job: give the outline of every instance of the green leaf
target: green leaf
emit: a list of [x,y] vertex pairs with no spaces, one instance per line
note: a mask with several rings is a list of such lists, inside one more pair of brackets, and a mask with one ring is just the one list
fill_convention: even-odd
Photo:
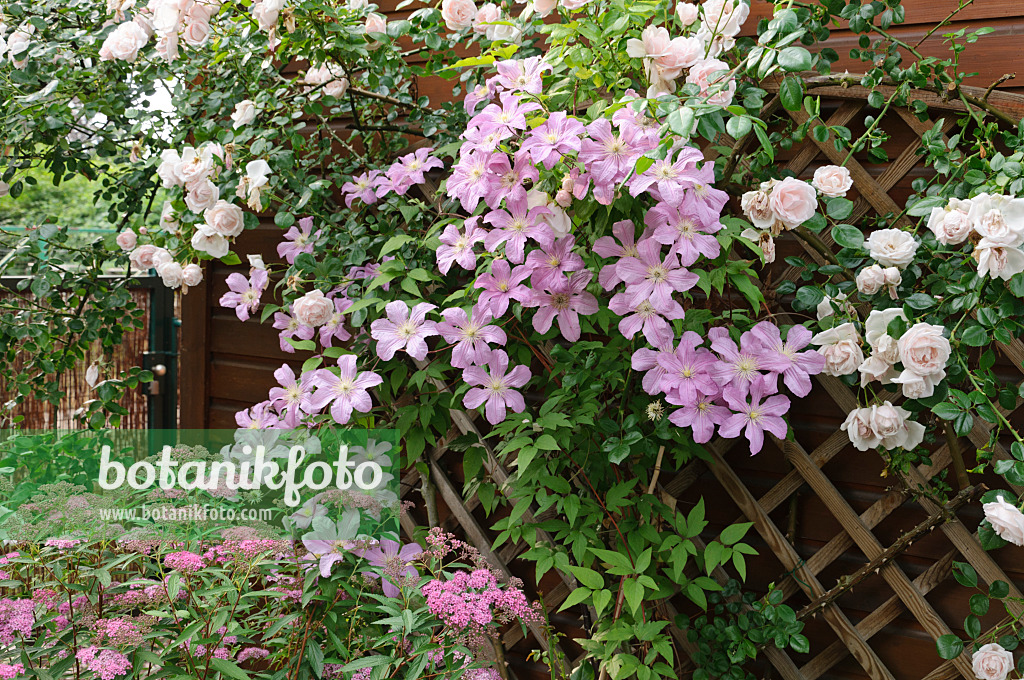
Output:
[[943,659],[948,660],[955,658],[963,652],[964,646],[963,642],[956,636],[951,634],[947,634],[937,638],[936,645],[939,656]]
[[795,77],[788,76],[783,79],[779,91],[780,100],[785,109],[791,111],[799,111],[802,107],[804,92],[801,80]]
[[981,623],[979,617],[973,614],[969,614],[965,619],[964,626],[964,631],[970,638],[975,639],[981,635]]
[[752,522],[734,524],[727,527],[722,531],[720,539],[723,544],[727,545],[731,545],[742,539],[753,524]]
[[827,198],[827,214],[835,220],[842,220],[846,219],[852,215],[854,205],[852,201],[842,197]]
[[972,595],[969,602],[970,611],[977,616],[983,616],[988,612],[990,604],[989,597],[981,593],[977,593]]
[[932,412],[937,416],[945,420],[953,420],[962,413],[962,409],[953,404],[946,402],[938,403],[932,408]]
[[989,589],[989,597],[996,599],[1002,599],[1008,596],[1009,592],[1009,586],[1007,582],[1002,580],[996,580],[991,583]]
[[551,451],[556,451],[560,449],[559,445],[554,438],[549,434],[542,434],[535,443],[535,446],[540,449]]
[[990,340],[989,332],[983,328],[980,324],[974,324],[967,327],[962,333],[960,338],[963,343],[969,346],[976,347],[981,347],[987,345]]
[[969,588],[973,588],[977,586],[978,582],[978,577],[976,572],[971,564],[964,562],[953,562],[953,574],[958,583]]
[[813,61],[813,57],[809,51],[803,47],[799,46],[791,46],[782,50],[779,54],[777,60],[778,64],[786,70],[791,72],[806,71],[811,69]]
[[644,587],[635,580],[631,578],[627,578],[623,583],[623,588],[626,601],[630,608],[631,612],[635,615],[638,611],[643,601]]
[[391,237],[383,246],[379,254],[381,257],[400,248],[404,244],[414,240],[414,237],[404,234],[397,234]]
[[796,652],[802,654],[807,654],[810,650],[810,644],[808,638],[803,635],[797,634],[790,637],[790,647]]
[[838,224],[832,228],[831,234],[836,243],[845,248],[860,249],[863,247],[864,239],[864,235],[857,227],[847,224]]
[[250,676],[247,672],[232,661],[225,659],[213,658],[210,663],[213,668],[221,673],[222,675],[240,680],[249,680]]
[[558,611],[562,611],[568,608],[576,605],[584,601],[590,596],[592,591],[587,588],[580,587],[572,591],[560,607]]
[[570,566],[570,570],[579,582],[588,588],[594,590],[598,590],[604,587],[604,579],[598,572],[588,568],[579,566]]

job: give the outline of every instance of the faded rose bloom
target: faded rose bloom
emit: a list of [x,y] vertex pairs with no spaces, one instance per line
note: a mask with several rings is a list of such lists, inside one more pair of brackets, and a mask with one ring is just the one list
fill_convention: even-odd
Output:
[[1024,271],[1024,251],[1017,247],[994,243],[987,238],[982,238],[971,255],[978,262],[978,275],[982,277],[999,278],[1003,280],[1008,280],[1018,273]]
[[191,287],[199,285],[203,279],[203,275],[202,268],[197,264],[194,263],[186,265],[183,269],[183,282],[185,286]]
[[865,339],[869,346],[890,364],[894,364],[900,360],[898,345],[895,339],[888,334],[888,325],[898,317],[905,322],[909,321],[900,307],[884,310],[872,310],[865,322]]
[[991,195],[982,193],[972,199],[968,215],[973,224],[974,231],[991,242],[994,246],[1015,247],[1024,244],[1024,199],[998,195]]
[[849,169],[841,166],[829,165],[818,168],[813,175],[812,185],[824,195],[831,197],[843,197],[852,188],[853,182]]
[[233,129],[237,129],[248,125],[254,121],[257,113],[255,105],[251,100],[246,99],[235,104],[235,109],[231,116],[233,123]]
[[119,233],[116,239],[117,245],[123,249],[121,250],[128,251],[133,250],[137,244],[137,237],[134,231],[129,228]]
[[[750,191],[743,194],[741,198],[741,208],[756,229],[771,230],[779,220],[771,208],[769,195],[763,191]],[[779,234],[776,229],[774,235]]]
[[[983,504],[983,508],[986,520],[990,523],[998,536],[1003,539],[1018,546],[1024,546],[1024,516],[1018,507],[1009,503],[1000,495],[995,501]],[[975,668],[977,668],[977,654],[975,660]],[[979,674],[979,678],[984,677]]]
[[213,232],[227,238],[237,237],[244,229],[243,211],[237,206],[224,200],[217,200],[213,207],[204,210],[204,217],[206,225]]
[[448,29],[452,31],[460,31],[474,26],[474,21],[478,15],[478,11],[476,5],[470,0],[443,0],[441,7],[442,16]]
[[866,295],[873,295],[879,292],[885,284],[885,272],[881,266],[877,264],[872,264],[859,272],[856,277],[856,283],[859,292]]
[[864,360],[859,334],[852,323],[846,323],[817,334],[812,338],[811,342],[822,347],[818,350],[827,360],[822,373],[837,377],[854,373]]
[[771,190],[769,202],[772,211],[787,229],[795,229],[814,216],[818,204],[816,192],[812,186],[801,180],[791,177],[787,177],[776,184]]
[[294,316],[301,324],[312,327],[319,327],[329,322],[334,312],[334,304],[331,300],[326,298],[323,292],[315,289],[306,293],[303,297],[295,301],[292,308]]
[[870,256],[880,264],[889,267],[895,267],[904,268],[912,262],[916,253],[919,244],[910,233],[897,229],[882,229],[872,232],[865,241],[865,245],[869,250]]
[[149,37],[140,25],[134,22],[126,22],[119,25],[108,35],[100,49],[99,54],[101,60],[121,60],[134,63],[138,55],[139,50],[145,46],[148,41]]
[[928,227],[934,234],[937,240],[944,245],[957,245],[963,243],[968,237],[973,227],[973,223],[968,214],[971,205],[971,201],[964,201],[957,199],[952,199],[945,208],[937,207],[933,209],[929,218]]
[[218,258],[225,257],[229,251],[229,243],[225,237],[212,229],[209,225],[204,224],[196,225],[196,230],[190,241],[194,249],[208,253],[211,257]]

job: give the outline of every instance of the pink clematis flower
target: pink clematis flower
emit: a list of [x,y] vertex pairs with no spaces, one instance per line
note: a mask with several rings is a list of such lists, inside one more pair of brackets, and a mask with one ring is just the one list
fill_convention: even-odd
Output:
[[332,418],[339,424],[348,424],[354,410],[365,413],[372,409],[372,401],[367,390],[383,382],[383,378],[374,372],[357,372],[355,355],[345,355],[338,358],[339,375],[328,369],[320,369],[314,372],[310,383],[317,389],[306,401],[311,412],[319,412],[329,405]]
[[552,72],[552,66],[542,61],[542,57],[536,56],[524,59],[499,61],[494,64],[498,73],[497,80],[498,84],[510,91],[520,91],[532,94],[540,94],[543,89],[542,77],[544,72]]
[[354,200],[359,199],[365,204],[370,205],[376,203],[378,198],[374,190],[381,175],[380,170],[374,170],[358,176],[354,176],[350,182],[346,182],[341,188],[347,208],[351,208]]
[[536,288],[549,288],[563,281],[566,273],[583,270],[584,266],[583,258],[572,250],[576,241],[572,234],[553,241],[542,241],[541,247],[530,252],[526,258],[525,265],[531,269],[531,283]]
[[667,320],[681,319],[684,315],[684,309],[672,299],[669,305],[661,309],[656,308],[650,299],[645,299],[636,304],[631,304],[627,293],[618,293],[609,301],[609,309],[622,317],[617,327],[624,337],[632,339],[638,331],[642,331],[649,343],[655,346],[672,343],[674,332]]
[[719,356],[719,361],[711,370],[712,377],[718,384],[723,386],[734,383],[748,384],[762,377],[761,370],[765,368],[762,362],[763,347],[757,337],[749,331],[742,334],[740,348],[729,336],[728,331],[723,328],[712,328],[708,334],[711,339],[711,347]]
[[741,384],[729,384],[723,391],[724,398],[734,414],[728,417],[720,427],[720,435],[726,438],[735,438],[743,431],[750,444],[751,454],[757,454],[763,446],[764,432],[767,431],[779,438],[784,438],[787,433],[787,425],[782,416],[789,410],[790,400],[781,394],[765,398],[770,392],[765,380],[759,379],[751,382],[748,388]]
[[559,162],[564,155],[581,150],[581,137],[585,131],[583,124],[574,118],[569,118],[565,112],[557,111],[552,113],[546,122],[531,131],[521,146],[519,154],[524,155],[528,153],[531,157],[534,163],[543,164],[549,171]]
[[678,254],[682,265],[686,268],[696,262],[700,255],[710,258],[718,257],[720,250],[720,244],[712,234],[721,228],[721,223],[716,223],[713,228],[706,227],[692,216],[680,211],[678,207],[671,206],[666,203],[659,203],[645,214],[645,223],[654,229],[651,237],[660,243],[671,246],[669,255]]
[[483,241],[487,232],[478,226],[479,216],[473,216],[465,220],[465,233],[461,232],[453,223],[446,226],[440,237],[441,246],[435,251],[439,270],[446,275],[454,262],[464,269],[473,271],[476,267],[477,256],[473,249],[475,243]]
[[673,356],[674,350],[671,342],[658,346],[658,349],[640,348],[631,356],[631,366],[633,370],[645,372],[642,381],[642,386],[647,394],[656,395],[663,391],[661,385],[666,373],[659,361],[660,356]]
[[490,194],[498,179],[490,170],[491,159],[494,154],[483,151],[471,150],[461,156],[458,162],[453,166],[451,175],[446,182],[447,195],[460,201],[463,208],[469,212],[473,212],[481,199]]
[[425,182],[425,172],[431,169],[443,168],[444,164],[438,159],[430,156],[433,148],[420,148],[414,152],[401,157],[386,170],[385,176],[393,185],[395,192],[399,195],[404,195],[411,187]]
[[489,325],[493,318],[490,308],[478,303],[472,311],[472,318],[462,308],[452,308],[441,311],[445,321],[436,324],[437,331],[447,342],[456,344],[452,352],[452,366],[458,368],[466,368],[471,365],[483,363],[490,354],[489,342],[504,346],[507,341],[506,333],[499,326]]
[[510,262],[518,264],[524,262],[525,245],[528,237],[540,241],[550,237],[550,228],[541,220],[541,216],[551,214],[547,207],[541,206],[530,208],[525,193],[522,197],[511,199],[506,203],[508,210],[495,210],[484,216],[484,220],[495,228],[486,235],[484,243],[488,251],[494,252],[498,245],[505,242],[505,253]]
[[351,333],[345,328],[344,321],[344,312],[353,305],[352,300],[346,297],[340,296],[334,298],[334,302],[335,310],[327,323],[320,327],[319,332],[319,337],[321,345],[326,348],[331,347],[334,339],[344,342],[352,337]]
[[700,397],[715,396],[719,394],[720,388],[711,377],[710,370],[717,362],[716,356],[707,349],[699,346],[705,341],[699,334],[688,330],[683,335],[674,353],[660,355],[657,362],[666,371],[660,385],[669,397],[675,398],[670,403],[687,406],[691,406],[697,403]]
[[302,414],[309,413],[308,406],[309,398],[312,393],[311,375],[309,372],[302,374],[301,378],[297,378],[292,368],[288,364],[284,364],[273,373],[280,386],[270,389],[268,396],[272,406],[280,412],[286,413],[281,422],[288,428],[294,428],[298,426]]
[[257,312],[260,304],[260,298],[268,283],[268,274],[265,269],[253,268],[248,279],[241,274],[236,272],[229,275],[226,280],[230,291],[221,296],[219,303],[222,307],[234,309],[238,319],[244,322]]
[[626,291],[630,298],[630,303],[635,305],[646,299],[650,299],[657,309],[667,307],[671,302],[673,293],[677,291],[681,292],[691,289],[698,281],[700,277],[679,266],[678,260],[675,255],[668,255],[663,261],[661,257],[661,245],[651,237],[641,241],[637,246],[638,256],[621,259],[617,266],[617,273],[627,285]]
[[394,301],[387,304],[385,308],[387,318],[374,320],[371,324],[371,338],[378,340],[376,351],[381,359],[390,360],[398,349],[404,349],[413,359],[422,360],[426,357],[428,348],[424,338],[438,335],[435,323],[424,319],[427,313],[437,307],[428,303],[419,303],[410,311],[406,301]]
[[503,92],[500,96],[501,104],[490,104],[474,117],[477,125],[481,127],[492,125],[504,131],[505,136],[512,136],[516,130],[525,130],[528,126],[526,121],[525,114],[534,111],[540,110],[541,106],[534,102],[524,102],[512,92]]
[[[418,576],[418,571],[410,564],[424,552],[420,545],[413,543],[402,546],[399,542],[389,539],[381,539],[375,547],[368,550],[364,553],[364,557],[370,565],[380,568],[385,574],[381,585],[385,596],[395,598],[399,596],[401,592],[399,587],[392,582],[391,578],[414,578]],[[379,574],[372,572],[363,572],[367,577],[378,578]]]
[[485,417],[493,426],[500,423],[506,418],[506,408],[518,414],[525,409],[525,402],[522,396],[516,389],[525,386],[532,374],[527,366],[521,365],[508,370],[509,361],[507,353],[502,350],[492,350],[485,365],[472,366],[463,370],[463,380],[474,387],[467,392],[463,400],[465,407],[474,409],[485,404]]
[[285,234],[285,240],[278,244],[277,249],[279,256],[284,257],[289,264],[294,263],[296,257],[302,253],[312,253],[314,249],[314,242],[322,235],[322,230],[318,230],[311,235],[313,220],[310,216],[299,220],[299,227],[292,226]]
[[796,396],[803,397],[810,393],[812,386],[810,376],[821,373],[826,363],[825,357],[817,351],[798,351],[811,344],[812,332],[802,325],[791,326],[787,334],[786,341],[782,342],[780,329],[770,322],[762,321],[750,331],[763,347],[759,360],[763,367],[772,372],[772,387],[775,387],[774,378],[781,374],[787,388]]
[[478,305],[489,307],[494,317],[499,318],[504,315],[512,299],[524,303],[529,300],[532,293],[530,289],[521,283],[531,274],[529,268],[524,265],[512,269],[506,259],[495,259],[492,264],[490,273],[481,274],[473,286],[484,289],[478,300]]
[[274,429],[279,428],[280,424],[276,416],[272,412],[268,401],[258,403],[249,409],[246,409],[235,413],[235,421],[239,428],[252,429]]
[[[685,405],[681,408],[674,411],[669,417],[670,422],[678,426],[691,428],[693,438],[696,443],[705,443],[711,440],[716,426],[720,426],[730,417],[731,413],[728,408],[713,403],[715,397],[700,395],[694,403]],[[677,396],[670,396],[665,399],[671,404],[680,405],[681,399]]]
[[626,177],[643,151],[633,145],[632,135],[628,133],[628,128],[621,129],[619,134],[613,133],[611,123],[608,119],[600,118],[587,126],[588,138],[582,140],[581,149],[578,157],[587,169],[588,173],[594,177],[596,183],[607,185],[613,184]]
[[685,191],[683,199],[679,205],[681,211],[685,214],[693,215],[702,226],[711,231],[717,231],[721,214],[728,200],[728,194],[723,191],[713,188],[714,178],[713,163],[705,163],[701,169],[693,172],[693,186]]
[[634,177],[629,184],[630,194],[635,197],[646,191],[650,191],[659,200],[676,207],[683,199],[685,189],[692,187],[697,178],[696,174],[697,162],[703,160],[703,154],[698,150],[691,147],[683,147],[675,161],[670,158],[655,161],[650,167],[641,174]]
[[550,328],[553,321],[557,319],[559,330],[562,336],[571,342],[578,341],[582,333],[578,315],[591,315],[597,313],[599,307],[596,298],[585,290],[593,275],[588,270],[572,273],[568,280],[561,281],[546,291],[533,291],[530,300],[523,306],[540,308],[533,318],[533,328],[540,333],[546,333]]
[[[631,220],[623,220],[613,224],[612,229],[614,237],[604,236],[597,239],[594,244],[593,251],[603,258],[614,258],[638,257],[635,240],[635,226]],[[610,290],[623,280],[617,272],[618,260],[603,267],[600,271],[598,281],[605,290]]]
[[294,337],[299,340],[309,340],[313,338],[314,334],[314,328],[301,324],[297,319],[290,315],[282,312],[275,312],[273,327],[280,330],[279,337],[279,344],[282,351],[289,353],[294,353],[295,349],[287,340]]
[[539,176],[539,170],[523,156],[516,158],[514,164],[510,162],[509,157],[503,153],[493,155],[489,168],[492,174],[496,176],[497,180],[490,193],[484,197],[485,201],[490,208],[495,209],[499,206],[502,200],[519,200],[526,196],[525,180],[529,180],[535,183]]

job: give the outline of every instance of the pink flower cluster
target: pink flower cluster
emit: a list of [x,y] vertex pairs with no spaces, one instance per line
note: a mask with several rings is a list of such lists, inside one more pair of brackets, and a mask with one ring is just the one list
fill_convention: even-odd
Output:
[[493,623],[501,625],[518,618],[525,622],[540,620],[539,614],[535,606],[530,603],[520,589],[510,586],[503,588],[499,585],[495,574],[489,569],[482,568],[471,571],[457,571],[448,579],[435,579],[424,585],[422,589],[430,612],[437,617],[450,629],[465,637],[470,643],[482,641],[486,627]]
[[411,187],[426,182],[425,173],[430,170],[444,167],[439,159],[429,156],[433,149],[428,147],[423,147],[414,152],[401,157],[386,170],[367,172],[342,185],[342,193],[347,206],[351,209],[353,201],[358,199],[369,206],[390,193],[404,195]]
[[764,320],[742,335],[738,346],[725,328],[709,329],[710,349],[703,347],[704,339],[692,331],[685,332],[676,347],[669,343],[656,350],[644,348],[637,351],[632,358],[632,368],[645,372],[642,385],[648,394],[664,394],[669,403],[681,407],[670,416],[671,423],[691,428],[695,442],[709,442],[717,426],[720,436],[731,438],[744,434],[749,441],[751,453],[760,452],[766,431],[783,439],[788,427],[782,417],[790,408],[790,399],[778,394],[780,377],[787,388],[797,396],[806,396],[811,390],[810,376],[820,373],[824,367],[824,357],[814,350],[801,351],[811,342],[811,332],[802,326],[792,326],[783,341],[779,327]]
[[180,552],[170,553],[164,557],[164,565],[170,569],[179,571],[185,573],[193,573],[198,571],[205,567],[205,563],[201,555],[188,551],[178,551]]
[[108,649],[100,649],[94,646],[81,648],[76,655],[77,660],[103,680],[111,680],[129,671],[133,665],[126,656],[114,650]]
[[0,663],[0,680],[12,680],[18,676],[24,674],[24,666],[19,663],[12,664]]
[[0,600],[0,643],[7,645],[13,644],[17,635],[23,638],[30,638],[35,620],[34,615],[35,604],[32,599],[11,600],[7,598]]

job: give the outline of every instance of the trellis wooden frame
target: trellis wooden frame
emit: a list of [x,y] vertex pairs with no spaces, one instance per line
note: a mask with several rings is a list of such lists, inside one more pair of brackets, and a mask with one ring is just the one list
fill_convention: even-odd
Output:
[[[726,459],[736,441],[715,440],[707,447],[712,462],[696,461],[658,485],[657,493],[671,505],[708,470],[740,511],[736,521],[749,521],[787,572],[777,583],[787,601],[801,591],[812,603],[799,612],[802,617],[821,612],[836,637],[800,666],[788,652],[769,647],[763,651],[775,672],[786,680],[817,680],[849,654],[872,680],[896,680],[899,676],[885,665],[871,645],[872,637],[908,610],[933,640],[952,630],[925,597],[950,576],[954,559],[971,563],[983,582],[1006,581],[1014,598],[1024,596],[956,515],[956,510],[982,490],[970,488],[944,507],[915,492],[952,462],[948,445],[942,444],[932,454],[930,464],[916,468],[863,512],[857,513],[822,470],[829,461],[852,452],[846,433],[838,430],[813,450],[807,451],[799,441],[774,441],[793,468],[758,499]],[[918,136],[876,178],[858,161],[835,149],[832,138],[820,143],[810,137],[793,153],[784,168],[800,176],[816,162],[843,163],[850,169],[859,195],[852,220],[869,214],[899,216],[896,224],[910,224],[888,192],[920,162],[919,138],[935,125],[902,108],[892,112]],[[472,512],[479,506],[474,498],[463,499],[443,461],[449,440],[460,433],[479,433],[475,413],[452,411],[454,430],[429,453],[429,468],[441,500],[467,538],[507,574],[514,574],[510,564],[531,545],[509,544],[496,553],[490,549],[493,537]],[[880,606],[856,623],[843,611],[836,596],[847,576],[830,589],[818,576],[853,547],[863,553],[893,593]],[[802,488],[810,488],[844,529],[805,560],[769,515]],[[939,526],[951,549],[912,581],[898,563],[899,554],[921,534]],[[827,121],[828,126],[849,124],[865,114],[867,90],[858,86],[822,85],[814,92],[839,103]],[[872,531],[906,503],[916,503],[922,513],[918,525],[907,526],[901,538],[887,546]],[[925,679],[974,678],[967,652],[945,663],[935,655],[935,668]],[[923,93],[931,111],[944,117],[943,134],[950,132],[964,113],[963,103]],[[819,375],[816,382],[844,413],[858,406],[854,393],[837,379]],[[564,644],[550,640],[550,628],[531,624],[529,634],[560,663],[568,659]],[[485,470],[501,491],[509,481],[509,471],[486,442]],[[561,582],[544,594],[549,612],[555,612],[576,584],[571,575],[560,574]],[[1024,97],[997,92],[998,104],[1013,116],[1024,117]],[[965,442],[977,447],[989,445],[989,425],[977,419]],[[1001,349],[1019,369],[1024,361],[1024,345],[1019,340]],[[673,626],[669,629],[680,650],[692,655],[695,648],[683,632]],[[524,639],[520,627],[505,632],[503,645],[510,649]],[[411,470],[403,481],[406,492],[418,491],[418,473]],[[661,616],[671,620],[678,610],[671,600],[660,604]],[[823,265],[821,253],[801,242],[808,256]],[[797,125],[806,121],[806,112],[785,112]],[[780,276],[784,280],[796,280],[800,270],[791,267]],[[765,114],[779,112],[777,95],[767,103]],[[713,576],[723,583],[730,576],[719,566]],[[996,443],[995,458],[1008,458],[1008,452]],[[748,141],[725,140],[725,146],[743,147]],[[540,531],[536,540],[550,542],[550,536]],[[827,234],[821,235],[826,247],[835,246]],[[694,666],[687,658],[682,663],[683,673]],[[1010,606],[1015,616],[1023,613],[1020,605]],[[403,526],[410,536],[414,527],[409,520]],[[535,521],[528,510],[523,521]],[[519,574],[529,583],[530,574]],[[510,677],[518,677],[510,666]]]

